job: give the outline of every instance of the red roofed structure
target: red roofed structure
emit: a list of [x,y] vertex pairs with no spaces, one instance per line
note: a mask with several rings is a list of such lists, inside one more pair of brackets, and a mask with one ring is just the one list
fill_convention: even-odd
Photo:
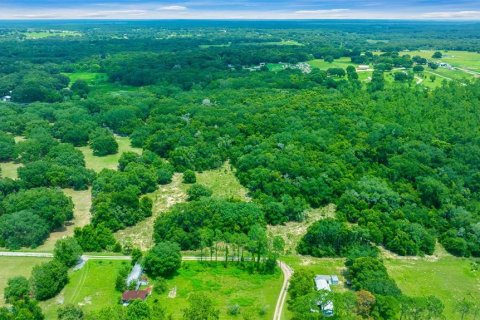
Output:
[[125,305],[126,302],[127,304],[132,301],[135,300],[145,300],[151,293],[151,289],[150,287],[144,290],[131,290],[125,291],[122,295],[122,301]]

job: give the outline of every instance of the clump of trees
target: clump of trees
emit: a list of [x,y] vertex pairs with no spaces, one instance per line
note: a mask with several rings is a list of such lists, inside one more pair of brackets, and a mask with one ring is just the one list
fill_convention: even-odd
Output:
[[155,278],[160,277],[171,277],[180,268],[182,259],[179,244],[167,241],[158,243],[151,249],[147,252],[143,260],[143,265],[145,270],[147,274]]

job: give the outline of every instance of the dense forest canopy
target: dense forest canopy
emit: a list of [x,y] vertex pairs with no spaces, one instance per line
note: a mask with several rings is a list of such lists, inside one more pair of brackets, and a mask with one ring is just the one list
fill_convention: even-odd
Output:
[[[239,257],[249,252],[256,271],[273,272],[279,252],[266,232],[266,226],[305,221],[308,209],[335,204],[335,215],[312,223],[296,249],[302,255],[347,258],[347,277],[357,295],[378,300],[376,314],[385,314],[401,306],[436,305],[438,299],[417,300],[403,296],[379,257],[379,247],[403,256],[432,255],[438,242],[454,256],[480,257],[480,81],[470,74],[470,79],[455,79],[437,74],[443,53],[458,49],[473,55],[480,53],[479,22],[319,21],[276,22],[208,21],[78,22],[64,21],[0,22],[0,161],[18,165],[18,179],[0,178],[0,246],[12,249],[40,246],[51,232],[61,229],[73,218],[73,203],[60,189],[92,190],[91,223],[75,230],[71,241],[75,251],[120,251],[122,247],[113,234],[152,216],[154,208],[153,192],[172,181],[175,173],[183,173],[183,182],[189,185],[187,202],[176,205],[155,219],[153,237],[156,247],[147,253],[148,269],[154,275],[164,274],[154,265],[175,248],[174,267],[163,273],[171,275],[180,265],[180,249],[217,252],[219,243]],[[239,181],[248,191],[249,202],[235,198],[217,199],[207,187],[196,183],[196,173],[219,168],[228,162]],[[58,293],[67,281],[65,261],[56,261],[34,268],[32,283],[36,299],[47,299]],[[118,154],[120,137],[127,137],[139,151],[119,154],[118,168],[94,171],[87,166],[83,147],[99,157]],[[311,288],[292,297],[291,307],[301,320],[306,300],[313,302]],[[29,35],[40,30],[47,36],[33,39]],[[426,50],[438,51],[430,57],[421,56]],[[22,306],[36,310],[36,304]],[[59,281],[48,284],[54,275]],[[438,84],[436,76],[446,79]]]

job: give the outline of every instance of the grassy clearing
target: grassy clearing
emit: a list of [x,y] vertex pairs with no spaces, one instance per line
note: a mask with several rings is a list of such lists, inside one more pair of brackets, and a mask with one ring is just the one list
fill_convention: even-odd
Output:
[[[178,275],[168,281],[168,288],[170,290],[176,287],[177,293],[175,298],[168,298],[168,292],[161,295],[154,294],[149,300],[151,302],[157,298],[161,304],[167,308],[167,311],[173,315],[173,319],[181,319],[184,310],[188,305],[188,298],[192,292],[202,292],[207,294],[216,302],[216,306],[220,311],[220,319],[240,319],[242,314],[252,314],[251,319],[272,319],[277,298],[282,284],[283,278],[279,269],[274,275],[267,275],[251,274],[246,271],[233,266],[226,268],[221,264],[210,266],[197,262],[185,262],[179,271]],[[227,310],[228,306],[237,304],[240,306],[240,316],[231,316],[227,314]],[[266,314],[262,317],[258,312],[265,307]]]
[[5,178],[17,179],[18,177],[17,169],[22,166],[22,164],[13,162],[2,162],[4,163],[0,163],[0,177]]
[[180,174],[176,174],[173,178],[171,183],[164,186],[160,186],[158,190],[148,195],[153,201],[153,215],[150,217],[138,223],[134,226],[119,231],[115,233],[116,239],[123,243],[131,243],[145,251],[153,246],[153,228],[155,219],[161,214],[177,203],[185,201],[186,197],[183,186],[181,187],[182,176]]
[[130,143],[130,139],[128,137],[124,137],[116,136],[116,139],[119,146],[117,154],[102,157],[98,157],[93,155],[93,150],[89,146],[77,148],[83,152],[85,159],[87,168],[92,169],[97,172],[99,172],[104,169],[111,169],[116,170],[118,165],[118,161],[122,153],[130,151],[135,152],[141,154],[142,150],[138,148],[133,148]]
[[309,61],[308,62],[312,67],[313,68],[318,68],[324,70],[331,68],[342,68],[346,69],[349,65],[356,66],[354,63],[352,63],[350,58],[346,57],[342,57],[333,61],[332,63],[325,62],[323,59],[317,59]]
[[464,258],[458,258],[450,256],[445,256],[437,260],[425,259],[385,259],[385,264],[390,274],[395,280],[405,294],[413,296],[422,296],[433,295],[442,300],[445,305],[445,315],[447,319],[455,319],[460,317],[454,311],[456,302],[464,298],[474,301],[480,301],[480,271],[472,271],[471,266],[472,260]]
[[105,82],[108,78],[106,74],[106,73],[81,72],[76,72],[74,73],[64,73],[64,75],[68,76],[71,84],[78,80],[83,80],[90,84],[94,84],[102,82]]
[[42,39],[52,37],[78,37],[83,35],[79,32],[75,31],[57,30],[49,30],[45,31],[29,31],[25,32],[26,39],[31,40]]
[[[330,287],[335,291],[343,291],[348,290],[345,286],[345,280],[344,276],[345,266],[345,259],[341,258],[318,258],[306,256],[289,256],[281,257],[281,260],[288,264],[293,270],[306,269],[313,271],[315,274],[334,275],[338,275],[340,283],[337,285]],[[283,310],[282,319],[292,319],[292,313],[288,309],[286,304]],[[313,278],[312,280],[312,287],[313,285]],[[288,302],[288,296],[287,299]]]
[[[232,198],[244,201],[251,201],[247,194],[249,192],[240,183],[234,174],[229,163],[227,161],[221,168],[197,173],[197,183],[205,186],[209,188],[213,191],[213,197],[229,199]],[[192,185],[181,184],[181,187],[184,192]]]
[[30,274],[32,269],[35,265],[43,263],[51,260],[47,258],[25,257],[0,257],[0,306],[4,305],[4,299],[3,295],[8,279],[17,276],[24,276],[28,278]]
[[212,48],[216,48],[229,47],[231,46],[231,42],[224,44],[217,44],[203,45],[199,45],[199,48],[203,49]]
[[86,311],[98,310],[103,307],[109,306],[119,302],[120,293],[115,291],[115,281],[117,273],[121,265],[129,262],[121,261],[99,261],[89,260],[83,268],[77,271],[72,271],[70,275],[70,281],[60,294],[56,297],[41,303],[41,306],[45,314],[45,319],[56,319],[56,311],[58,307],[64,304],[74,304],[80,306]]
[[91,189],[87,190],[77,191],[70,189],[63,189],[64,192],[67,196],[71,197],[75,207],[74,210],[74,220],[67,223],[65,227],[60,230],[55,231],[51,233],[49,237],[44,244],[34,249],[34,251],[45,252],[49,252],[53,251],[56,241],[64,237],[73,235],[74,229],[76,227],[82,227],[86,225],[90,222],[91,217],[90,210],[92,200],[91,193]]
[[420,50],[418,51],[408,51],[400,52],[401,55],[406,54],[413,56],[417,55],[426,58],[430,60],[439,61],[443,62],[448,63],[455,67],[461,67],[470,69],[476,71],[480,72],[480,53],[463,51],[440,51],[444,56],[440,59],[432,59],[432,55],[436,52],[432,50]]
[[284,239],[285,243],[285,250],[286,254],[296,254],[296,248],[303,235],[307,232],[308,227],[315,222],[323,218],[330,217],[334,217],[335,213],[335,205],[329,205],[323,208],[313,209],[309,209],[306,213],[306,219],[301,222],[288,222],[283,225],[272,226],[268,226],[268,232],[275,236],[280,236]]

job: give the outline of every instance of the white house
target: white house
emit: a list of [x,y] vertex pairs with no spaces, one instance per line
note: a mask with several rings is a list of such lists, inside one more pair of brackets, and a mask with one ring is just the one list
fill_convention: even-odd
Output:
[[1,98],[2,103],[3,102],[10,102],[12,97],[9,95],[7,95]]
[[[318,291],[324,290],[323,291],[331,292],[330,284],[338,284],[338,277],[335,275],[318,275],[314,277],[315,289]],[[334,315],[334,306],[333,301],[329,300],[320,302],[322,301],[317,302],[317,304],[321,310],[324,316],[328,317]]]

